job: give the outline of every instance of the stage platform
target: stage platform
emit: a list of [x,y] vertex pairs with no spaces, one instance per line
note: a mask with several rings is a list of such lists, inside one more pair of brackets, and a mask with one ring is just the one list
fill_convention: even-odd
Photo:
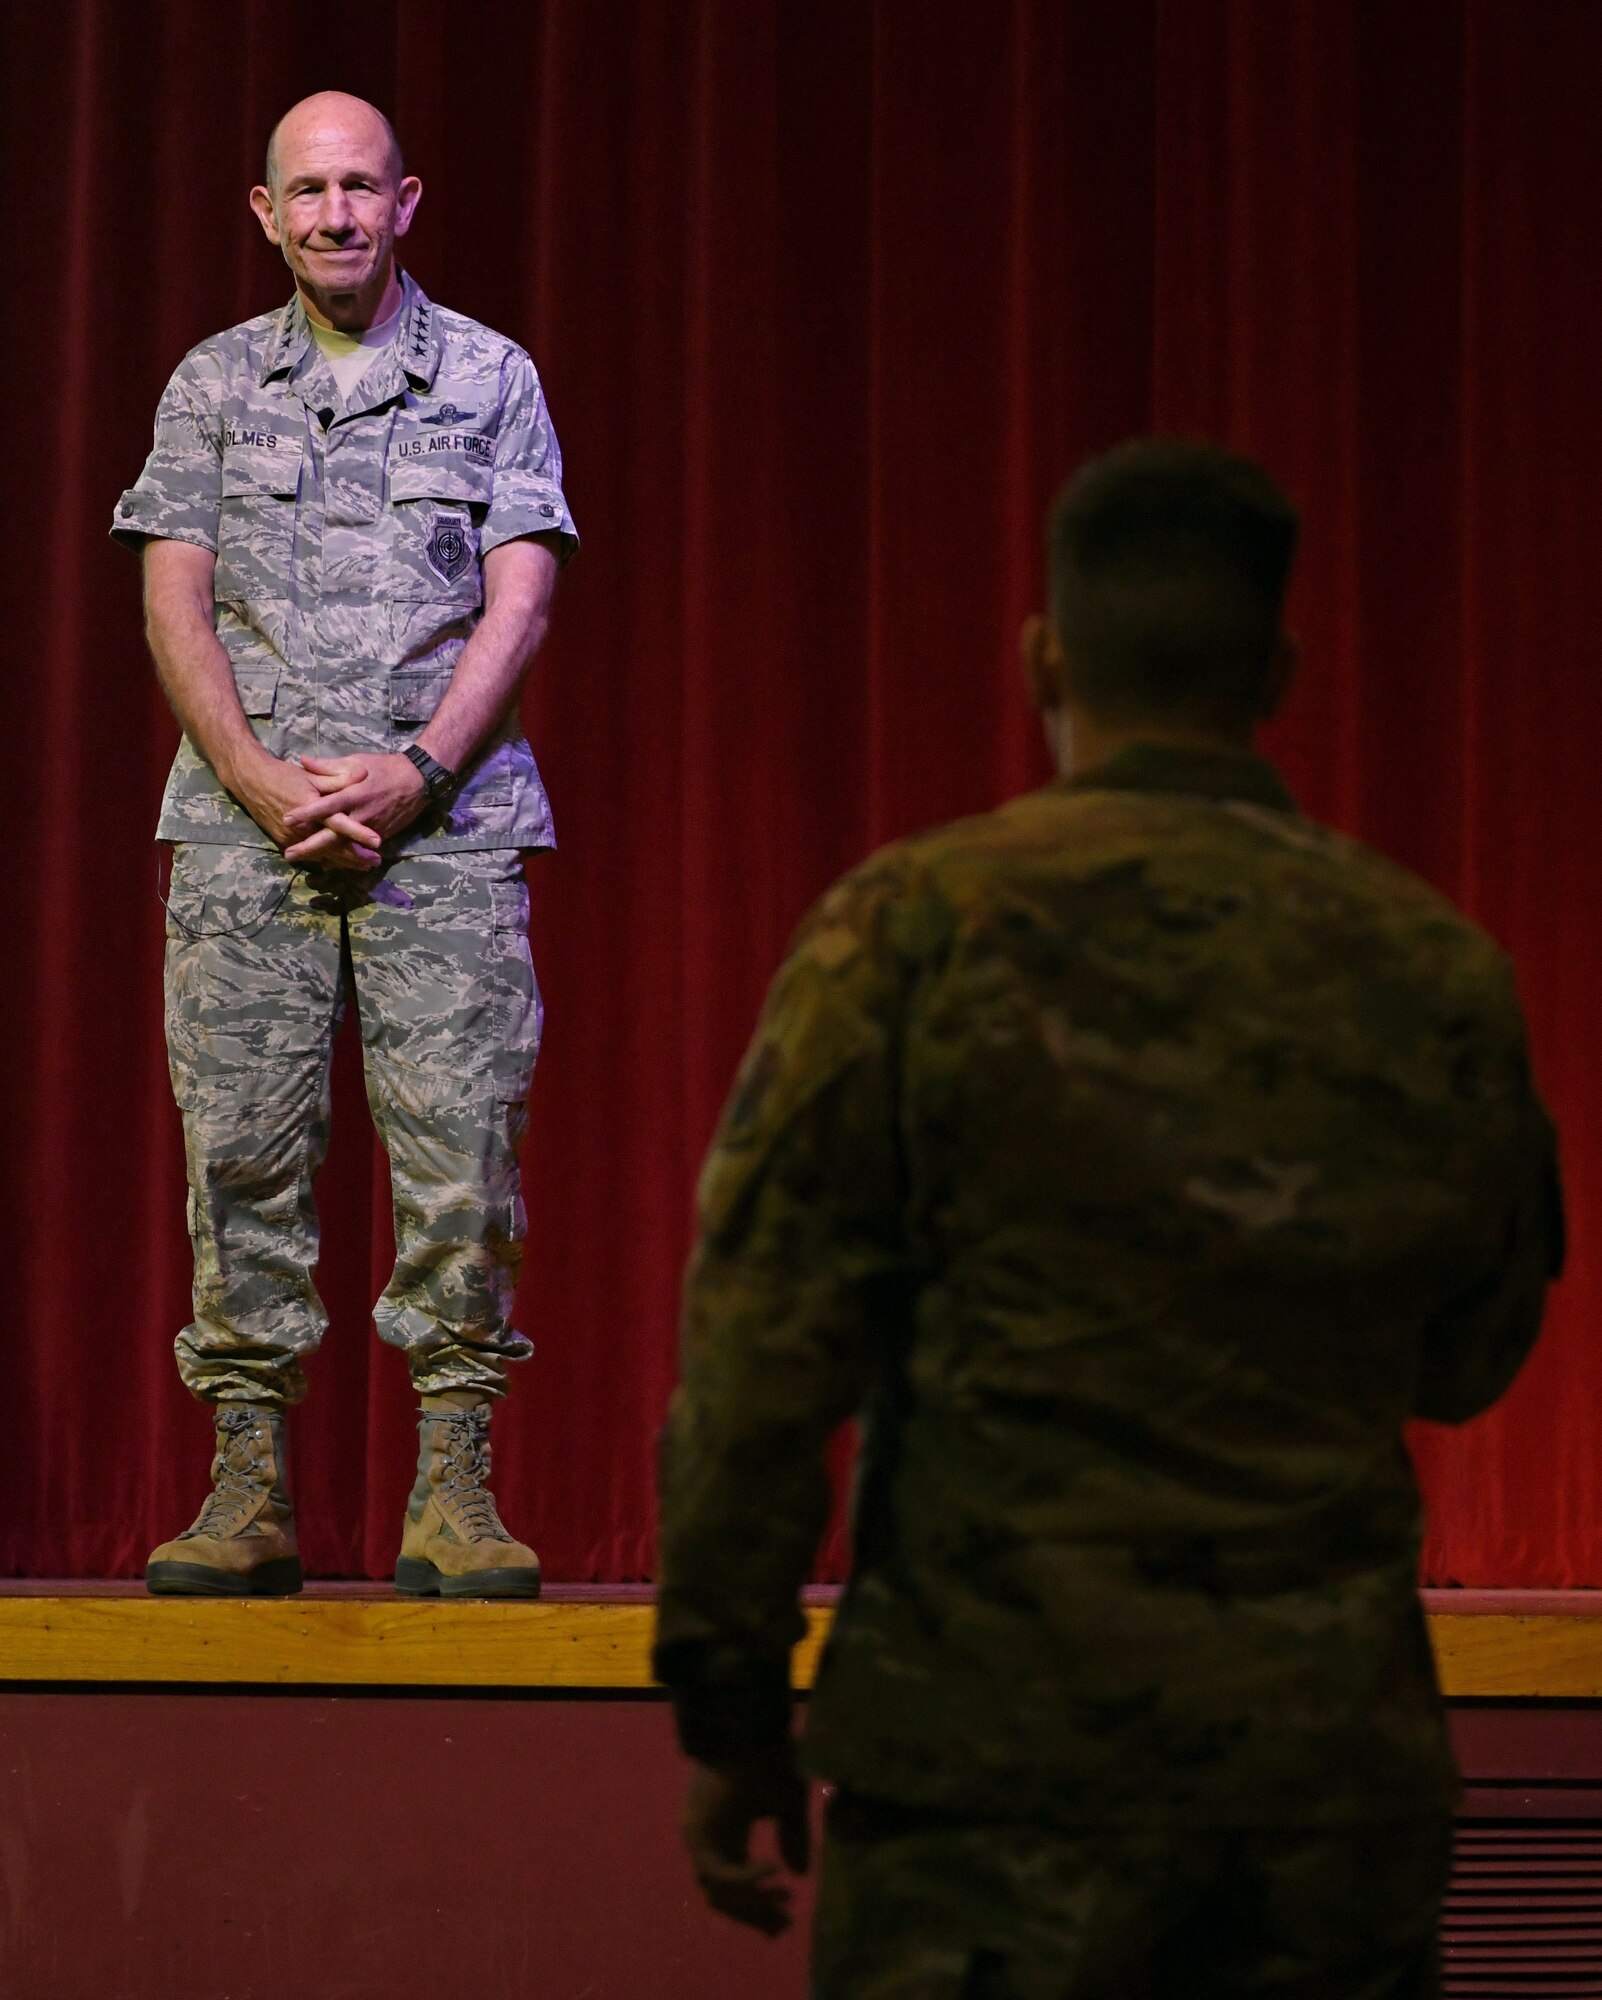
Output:
[[[321,1584],[277,1602],[150,1598],[139,1584],[0,1584],[0,2000],[804,2000],[811,1880],[798,1884],[796,1930],[772,1944],[704,1911],[677,1836],[685,1776],[665,1699],[649,1683],[650,1590],[553,1587],[539,1604],[399,1600],[386,1585]],[[1425,1598],[1465,1782],[1457,1874],[1444,1926],[1448,1995],[1498,1993],[1515,1967],[1523,1990],[1602,1997],[1602,1593],[1446,1593]],[[835,1594],[813,1593],[795,1678],[809,1685]]]
[[[649,1587],[551,1587],[538,1603],[453,1601],[401,1598],[386,1584],[313,1583],[297,1597],[255,1600],[152,1597],[137,1583],[60,1584],[0,1584],[0,1682],[118,1685],[208,1685],[638,1691],[650,1689],[651,1593]],[[795,1658],[801,1686],[809,1686],[836,1593],[817,1592],[807,1607],[809,1631]]]
[[[0,1584],[0,2000],[803,2000],[811,1882],[798,1885],[796,1929],[772,1943],[710,1914],[699,1899],[677,1829],[686,1778],[665,1699],[649,1683],[650,1591],[552,1588],[541,1603],[451,1603],[397,1598],[387,1585],[317,1584],[291,1600],[151,1599],[140,1584]],[[829,1604],[815,1603],[800,1668],[808,1677]]]
[[[315,1583],[297,1597],[273,1600],[153,1598],[138,1583],[0,1583],[0,1682],[105,1686],[198,1685],[638,1691],[650,1690],[651,1593],[648,1587],[557,1586],[536,1603],[485,1603],[406,1599],[383,1584]],[[1449,1698],[1602,1699],[1602,1592],[1432,1591],[1424,1599],[1443,1688]],[[796,1685],[809,1688],[837,1593],[815,1590],[807,1602],[808,1633],[795,1658]]]

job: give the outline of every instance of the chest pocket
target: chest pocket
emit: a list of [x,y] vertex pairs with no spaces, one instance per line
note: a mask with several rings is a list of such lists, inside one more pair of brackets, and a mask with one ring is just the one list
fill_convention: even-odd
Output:
[[276,436],[264,432],[261,443],[229,443],[223,455],[216,592],[220,597],[248,601],[265,597],[288,598],[304,441]]
[[390,588],[397,601],[435,603],[476,610],[483,598],[480,571],[480,530],[491,500],[493,468],[442,451],[422,458],[391,460],[390,472],[393,531]]

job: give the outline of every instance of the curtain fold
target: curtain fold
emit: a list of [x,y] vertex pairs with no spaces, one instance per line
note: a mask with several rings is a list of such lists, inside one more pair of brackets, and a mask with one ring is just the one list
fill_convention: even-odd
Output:
[[[583,539],[524,703],[562,845],[532,865],[535,955],[549,1010],[526,1162],[531,1225],[519,1320],[538,1348],[496,1426],[502,1507],[560,1580],[650,1575],[654,1436],[674,1375],[675,1315],[695,1171],[768,978],[807,902],[874,845],[1041,781],[1046,767],[1015,663],[1017,625],[1040,598],[1040,516],[1078,459],[1140,429],[1210,434],[1263,459],[1305,513],[1293,614],[1307,664],[1271,744],[1305,805],[1424,873],[1493,929],[1519,961],[1541,1080],[1562,1128],[1575,1249],[1539,1352],[1501,1411],[1455,1435],[1421,1427],[1414,1443],[1431,1502],[1428,1579],[1490,1585],[1602,1585],[1597,1426],[1602,1119],[1591,1048],[1602,1003],[1602,709],[1589,604],[1602,440],[1602,278],[1595,253],[1602,12],[1587,0],[1439,0],[1397,9],[1344,0],[878,0],[400,4],[78,0],[0,13],[0,269],[14,349],[6,510],[11,912],[0,1106],[7,1136],[7,1447],[0,1454],[0,1572],[123,1576],[199,1504],[211,1437],[171,1367],[189,1282],[181,1144],[162,1055],[155,807],[175,738],[142,648],[136,566],[104,538],[112,503],[141,463],[160,386],[190,344],[285,297],[289,278],[244,207],[272,119],[311,88],[354,88],[392,111],[426,194],[405,258],[430,294],[524,341],[545,379]],[[320,1185],[331,1330],[293,1430],[304,1547],[314,1573],[388,1574],[415,1447],[404,1366],[368,1325],[391,1251],[386,1188],[349,1035],[336,1055],[336,1139]]]

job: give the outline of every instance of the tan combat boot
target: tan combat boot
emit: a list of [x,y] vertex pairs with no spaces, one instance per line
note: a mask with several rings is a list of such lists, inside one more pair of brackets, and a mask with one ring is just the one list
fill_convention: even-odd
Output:
[[490,1469],[489,1398],[475,1392],[464,1391],[422,1398],[419,1473],[409,1502],[403,1540],[395,1572],[396,1590],[404,1594],[458,1597],[537,1597],[540,1586],[540,1566],[534,1550],[512,1538],[501,1522],[487,1483]]
[[213,1488],[192,1528],[151,1552],[146,1571],[147,1590],[157,1594],[279,1596],[301,1591],[303,1579],[285,1473],[284,1414],[279,1406],[226,1401],[216,1407],[216,1453],[211,1468]]

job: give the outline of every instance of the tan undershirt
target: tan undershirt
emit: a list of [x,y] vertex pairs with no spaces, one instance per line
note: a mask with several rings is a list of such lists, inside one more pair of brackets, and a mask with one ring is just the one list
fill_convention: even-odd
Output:
[[358,334],[322,325],[307,317],[314,340],[327,361],[342,397],[348,402],[354,389],[382,351],[392,343],[405,311],[404,302],[387,320]]

